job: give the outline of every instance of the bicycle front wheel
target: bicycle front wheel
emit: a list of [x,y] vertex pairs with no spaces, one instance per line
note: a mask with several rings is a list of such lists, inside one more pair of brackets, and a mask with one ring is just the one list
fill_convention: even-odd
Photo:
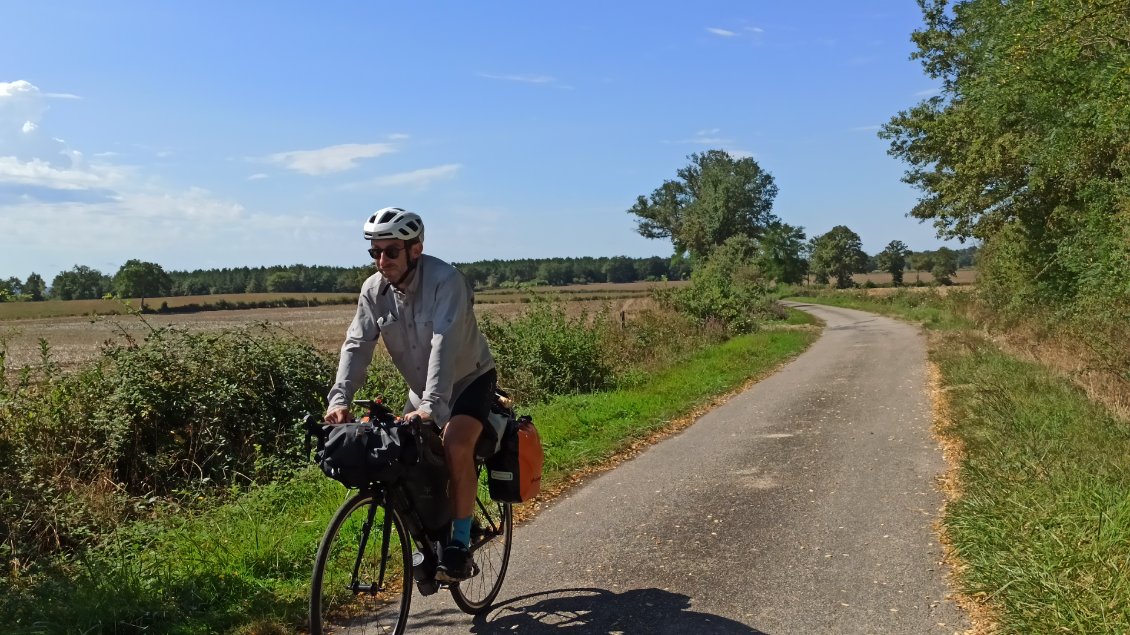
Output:
[[310,630],[312,635],[402,635],[405,630],[412,594],[412,572],[411,543],[398,513],[384,504],[383,497],[369,492],[362,492],[347,500],[332,518],[319,546],[314,565],[310,603]]
[[464,612],[475,615],[487,612],[501,589],[508,565],[512,545],[513,521],[511,504],[492,501],[481,492],[476,501],[476,508],[472,518],[471,549],[475,570],[474,576],[451,587],[451,593],[456,604]]

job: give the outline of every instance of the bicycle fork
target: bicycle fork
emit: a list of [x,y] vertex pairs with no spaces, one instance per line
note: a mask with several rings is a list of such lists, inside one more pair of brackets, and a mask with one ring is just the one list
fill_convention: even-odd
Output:
[[359,577],[360,568],[375,519],[378,506],[375,501],[369,508],[366,520],[363,525],[349,587],[354,594],[367,593],[373,595],[384,590],[383,586],[390,546],[392,527],[392,516],[386,512],[383,519],[383,525],[380,564],[376,584],[361,584]]

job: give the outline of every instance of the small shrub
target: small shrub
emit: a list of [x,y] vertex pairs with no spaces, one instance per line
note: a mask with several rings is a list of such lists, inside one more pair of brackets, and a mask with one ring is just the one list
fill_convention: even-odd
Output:
[[735,236],[714,250],[706,261],[697,266],[691,275],[692,285],[681,289],[658,289],[653,296],[662,307],[688,314],[701,325],[713,322],[719,322],[729,334],[734,335],[752,332],[758,328],[758,318],[774,317],[775,300],[770,296],[776,285],[771,286],[753,262],[758,248],[753,240],[744,236]]
[[584,313],[574,318],[568,317],[563,304],[535,298],[526,311],[518,317],[506,322],[487,316],[481,319],[480,325],[499,367],[500,382],[522,400],[537,401],[552,395],[588,392],[611,386],[614,368],[602,353],[602,330],[610,327],[605,313],[591,317]]

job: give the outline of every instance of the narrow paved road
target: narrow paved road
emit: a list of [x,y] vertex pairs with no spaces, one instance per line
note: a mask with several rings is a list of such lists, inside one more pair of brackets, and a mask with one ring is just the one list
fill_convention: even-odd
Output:
[[967,629],[966,619],[949,599],[940,547],[932,527],[943,501],[935,480],[945,467],[939,449],[929,432],[931,421],[925,378],[925,341],[916,327],[862,312],[811,305],[800,306],[827,322],[824,334],[807,352],[777,373],[698,420],[693,426],[559,499],[517,531],[512,565],[496,609],[476,620],[457,611],[447,594],[415,599],[409,629],[411,633],[548,634],[847,634],[851,633],[950,634]]

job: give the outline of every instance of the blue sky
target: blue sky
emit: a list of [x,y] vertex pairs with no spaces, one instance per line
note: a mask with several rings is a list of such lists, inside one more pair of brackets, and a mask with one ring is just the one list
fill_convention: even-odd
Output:
[[897,238],[917,251],[941,245],[930,226],[906,217],[918,194],[899,180],[904,169],[875,133],[892,115],[933,93],[935,85],[908,56],[921,16],[913,0],[757,2],[153,2],[6,0],[0,11],[0,277],[55,274],[81,263],[111,275],[131,257],[156,262],[168,270],[304,263],[349,266],[367,263],[361,226],[369,211],[395,204],[421,213],[428,228],[426,251],[452,261],[570,256],[670,256],[670,242],[641,238],[627,209],[688,163],[687,154],[715,148],[754,158],[774,176],[780,189],[773,211],[812,237],[843,223],[859,233],[869,254]]

